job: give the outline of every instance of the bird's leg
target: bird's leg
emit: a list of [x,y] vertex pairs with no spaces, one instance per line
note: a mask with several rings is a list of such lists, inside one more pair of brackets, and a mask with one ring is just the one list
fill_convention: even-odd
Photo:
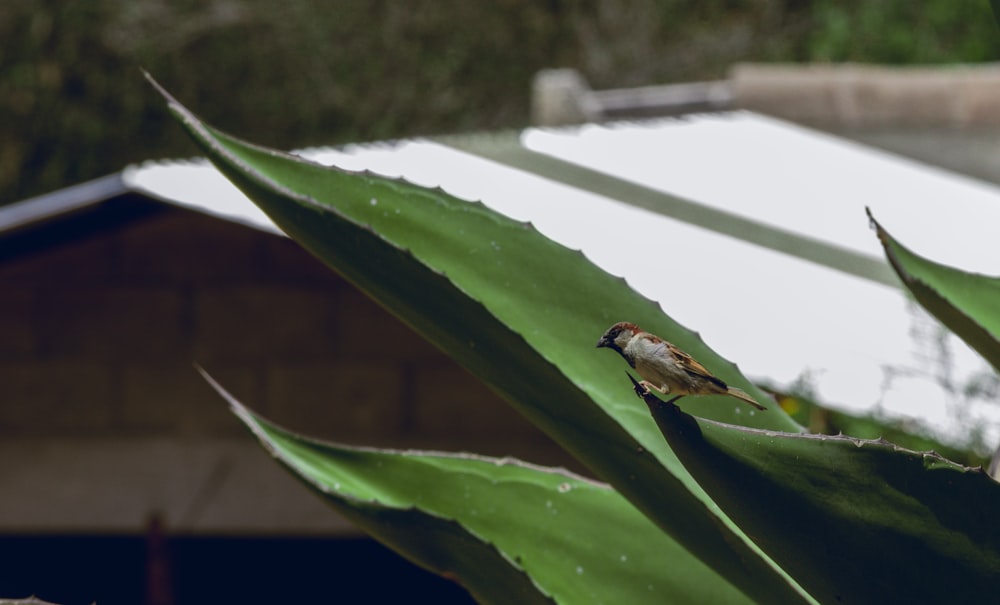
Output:
[[669,393],[669,389],[665,389],[658,386],[645,380],[637,381],[627,370],[626,373],[632,383],[637,396],[645,400],[647,404],[651,404],[651,400],[660,404],[672,404],[685,395],[683,394],[677,395],[665,402],[659,400],[654,396],[652,396],[652,389],[664,394]]
[[647,391],[651,390],[655,390],[663,394],[667,394],[668,390],[649,382],[645,380],[641,380],[639,384],[643,386]]
[[[644,380],[639,383],[648,390],[653,389],[665,395],[669,394],[670,390],[665,388],[660,387],[654,384]],[[665,402],[667,404],[673,404],[682,397],[685,395],[683,394],[679,394],[670,399]]]
[[[669,389],[660,387],[654,384],[644,380],[639,383],[648,390],[653,389],[665,395],[670,393]],[[679,394],[670,399],[665,402],[667,404],[672,404],[685,395],[683,394]]]

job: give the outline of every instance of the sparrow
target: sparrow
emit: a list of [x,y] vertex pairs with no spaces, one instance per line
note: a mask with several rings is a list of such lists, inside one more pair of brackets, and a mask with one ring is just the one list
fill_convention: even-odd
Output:
[[730,395],[762,411],[767,409],[745,392],[726,383],[713,375],[699,362],[671,343],[643,330],[633,323],[619,322],[610,327],[597,342],[597,348],[609,348],[620,354],[626,361],[644,379],[639,383],[648,390],[652,389],[664,394],[674,394],[668,403],[672,403],[687,395]]

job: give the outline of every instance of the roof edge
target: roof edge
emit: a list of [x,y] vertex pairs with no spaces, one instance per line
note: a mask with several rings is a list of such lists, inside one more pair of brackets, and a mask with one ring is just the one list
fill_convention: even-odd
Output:
[[76,185],[0,207],[0,233],[7,233],[48,221],[72,212],[85,209],[131,191],[124,181],[121,173],[118,172]]

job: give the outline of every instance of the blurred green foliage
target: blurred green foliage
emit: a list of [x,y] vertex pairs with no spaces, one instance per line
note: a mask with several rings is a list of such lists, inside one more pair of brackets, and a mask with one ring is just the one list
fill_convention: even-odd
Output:
[[870,414],[857,415],[822,406],[815,402],[809,394],[792,394],[771,390],[779,405],[797,422],[806,427],[812,433],[830,435],[841,434],[860,439],[884,439],[899,446],[916,451],[934,451],[953,461],[969,466],[988,466],[990,454],[976,450],[982,444],[974,441],[957,445],[946,442],[930,434],[928,427],[918,422],[895,418],[875,412]]
[[191,155],[195,150],[169,119],[138,71],[144,67],[210,122],[264,144],[282,148],[527,125],[533,73],[545,67],[576,67],[598,88],[722,77],[732,62],[750,60],[979,61],[1000,57],[988,3],[950,0],[905,1],[705,0],[500,0],[496,2],[349,0],[335,2],[230,0],[164,2],[160,0],[3,0],[0,9],[0,203],[21,199],[116,171],[134,160]]
[[810,59],[820,61],[861,61],[894,64],[919,63],[976,62],[996,60],[1000,51],[1000,39],[989,2],[964,0],[917,2],[902,0],[820,0],[814,3],[814,20],[819,25],[808,46]]

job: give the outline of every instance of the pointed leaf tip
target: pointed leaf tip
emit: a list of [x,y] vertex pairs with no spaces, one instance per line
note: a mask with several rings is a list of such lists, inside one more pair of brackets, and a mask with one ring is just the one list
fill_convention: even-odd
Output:
[[931,260],[915,253],[898,241],[869,214],[888,261],[903,284],[923,307],[985,358],[994,368],[1000,371],[1000,278],[966,272]]
[[166,100],[169,106],[179,110],[183,113],[189,113],[186,108],[177,101],[170,92],[165,89],[147,70],[141,68],[141,72],[146,80],[154,89],[158,93]]

